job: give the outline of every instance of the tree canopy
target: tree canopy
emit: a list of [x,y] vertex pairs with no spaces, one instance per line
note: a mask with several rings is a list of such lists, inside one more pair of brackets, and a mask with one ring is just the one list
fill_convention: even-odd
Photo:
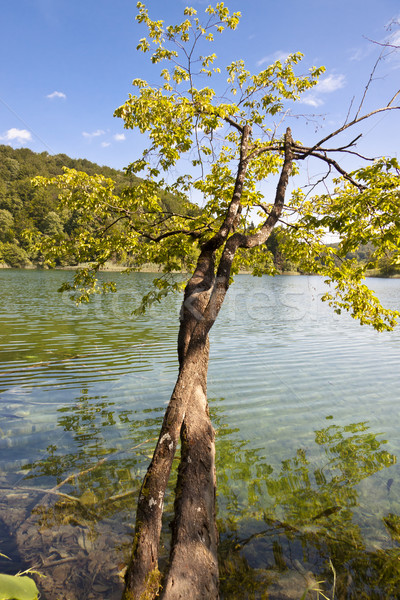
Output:
[[[144,178],[138,186],[124,188],[118,194],[112,180],[103,176],[94,177],[67,169],[63,175],[52,179],[38,178],[35,185],[56,184],[60,190],[60,208],[76,212],[78,224],[72,241],[57,246],[58,256],[73,250],[82,261],[93,260],[93,268],[77,278],[75,287],[84,286],[83,298],[94,288],[93,277],[97,269],[115,252],[135,253],[138,268],[146,262],[156,263],[165,275],[181,268],[183,255],[192,257],[186,266],[190,273],[194,268],[199,249],[220,230],[227,219],[235,223],[228,231],[236,236],[228,243],[236,248],[232,273],[244,266],[253,270],[254,274],[274,273],[274,266],[263,245],[277,221],[285,222],[282,248],[305,272],[323,275],[335,290],[325,296],[336,311],[349,310],[353,316],[380,329],[391,328],[395,321],[394,313],[383,309],[377,299],[362,282],[365,272],[385,256],[390,256],[392,265],[399,262],[399,164],[395,158],[380,158],[347,173],[332,156],[336,153],[357,155],[354,138],[337,148],[327,148],[327,142],[376,114],[397,109],[397,93],[380,107],[364,114],[362,100],[353,118],[348,117],[342,126],[309,148],[280,131],[280,123],[304,93],[315,85],[325,68],[315,66],[305,73],[300,72],[302,53],[296,52],[255,74],[250,74],[242,60],[234,61],[221,72],[215,53],[206,50],[226,28],[236,29],[241,13],[230,13],[224,2],[206,9],[206,23],[202,22],[193,8],[186,8],[182,23],[167,26],[161,21],[151,19],[144,4],[139,2],[137,20],[147,28],[149,34],[140,40],[138,50],[148,54],[155,67],[160,66],[161,85],[152,86],[139,77],[133,80],[135,91],[114,113],[123,120],[127,129],[138,128],[149,140],[149,147],[126,168],[129,174],[141,174]],[[299,189],[279,204],[263,197],[258,183],[278,174],[286,163],[288,172],[298,172],[307,159],[319,160],[328,167],[323,181],[332,186],[328,193],[316,194]],[[366,242],[373,243],[374,251],[363,266],[345,257]],[[187,208],[179,212],[166,210],[160,202],[160,189],[173,194]],[[203,196],[202,210],[195,215],[187,203],[192,193]],[[166,276],[155,281],[161,294],[178,286]],[[341,240],[337,248],[327,248],[324,242],[327,231]],[[215,89],[204,84],[215,78]],[[171,178],[171,169],[180,174]],[[122,221],[128,227],[117,228]]]

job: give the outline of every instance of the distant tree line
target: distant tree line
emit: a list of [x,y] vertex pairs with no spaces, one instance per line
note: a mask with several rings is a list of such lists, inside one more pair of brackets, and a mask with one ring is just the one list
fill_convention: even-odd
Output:
[[[285,253],[282,242],[284,237],[287,235],[284,228],[277,227],[272,233],[266,244],[267,249],[272,253],[274,265],[280,273],[289,272],[297,272],[302,273],[298,263]],[[374,276],[391,277],[400,275],[400,267],[395,261],[393,256],[389,254],[380,259],[377,265],[367,271],[369,275]],[[374,248],[373,244],[369,242],[346,254],[346,260],[353,260],[360,265],[367,265],[372,259]],[[338,248],[338,243],[330,243],[326,245],[333,248]]]

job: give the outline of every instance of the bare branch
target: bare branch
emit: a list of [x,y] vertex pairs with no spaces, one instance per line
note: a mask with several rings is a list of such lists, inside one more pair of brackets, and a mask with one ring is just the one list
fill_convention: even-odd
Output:
[[375,40],[369,39],[371,38],[366,37],[367,40],[379,46],[386,48],[400,49],[400,46],[395,44],[391,44],[388,42],[379,42]]
[[389,107],[391,106],[395,99],[399,96],[400,92],[400,90],[398,90],[394,95],[392,99],[389,101],[388,106]]
[[[374,161],[377,157],[368,157],[357,152],[349,150],[347,149],[355,145],[356,141],[362,137],[362,134],[359,134],[353,141],[346,145],[338,148],[318,148],[320,151],[325,153],[340,152],[348,154],[351,154],[360,158],[367,161]],[[311,150],[311,148],[303,146],[298,144],[294,144],[294,149],[301,151],[307,151],[307,152]]]
[[350,122],[345,124],[318,142],[305,154],[303,158],[305,158],[309,155],[314,151],[320,148],[322,144],[331,139],[337,135],[350,127],[354,126],[362,121],[380,113],[391,110],[396,110],[400,109],[400,106],[391,106],[395,98],[400,94],[400,89],[394,96],[390,102],[384,107],[375,110],[360,117],[354,119]]
[[373,77],[378,65],[382,59],[382,51],[379,56],[374,65],[369,77],[369,79],[365,87],[363,95],[355,117],[357,119],[361,110],[362,107],[370,86],[373,80]]
[[311,194],[312,194],[313,190],[319,186],[320,184],[324,184],[325,188],[327,189],[326,183],[325,183],[331,174],[332,170],[332,166],[328,164],[328,171],[319,179],[315,183],[303,187],[310,187],[310,189],[307,193],[305,197],[306,198]]
[[[268,206],[263,203],[258,203],[260,204],[255,205],[259,207],[267,214],[265,215],[270,216],[271,214],[270,210],[270,206]],[[290,227],[293,229],[298,230],[298,226],[295,225],[287,222],[280,218],[279,217],[278,221],[288,227]]]
[[343,151],[350,147],[354,146],[358,140],[362,137],[362,134],[360,134],[350,142],[344,146],[334,149],[328,149],[320,148],[321,151],[330,152]]
[[345,121],[344,123],[346,124],[350,116],[351,111],[355,98],[353,95],[353,98],[351,100],[348,111],[346,117]]
[[294,157],[298,160],[302,160],[309,156],[313,156],[327,163],[332,166],[347,180],[354,186],[358,188],[356,189],[363,190],[367,188],[357,182],[334,160],[329,157],[325,154],[318,153],[314,151],[310,152],[311,151],[306,151],[304,155],[298,153],[302,151],[299,147],[295,149],[297,153]]

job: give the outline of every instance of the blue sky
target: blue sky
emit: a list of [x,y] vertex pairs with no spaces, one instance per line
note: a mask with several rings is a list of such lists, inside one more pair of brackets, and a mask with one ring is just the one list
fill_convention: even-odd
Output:
[[[113,110],[123,103],[132,90],[131,83],[136,76],[155,84],[159,83],[158,70],[149,66],[147,56],[136,52],[137,41],[146,34],[143,27],[135,22],[136,0],[15,0],[3,3],[1,13],[0,142],[17,147],[26,146],[37,152],[64,153],[73,157],[81,157],[120,169],[137,158],[146,142],[137,132],[124,130],[122,121],[113,117]],[[305,66],[324,65],[327,69],[320,86],[307,95],[304,102],[297,107],[298,113],[319,116],[306,119],[291,119],[292,134],[306,145],[311,144],[326,131],[343,123],[353,97],[353,108],[359,102],[371,71],[381,48],[368,40],[384,41],[390,33],[385,28],[391,20],[400,18],[400,0],[312,0],[277,2],[266,0],[234,0],[226,3],[232,11],[242,11],[242,19],[237,30],[218,37],[214,47],[221,67],[235,59],[244,59],[250,72],[259,71],[276,58],[291,52],[303,51]],[[386,154],[397,155],[400,130],[400,113],[376,117],[364,128],[365,134],[359,149],[372,155]],[[384,105],[400,84],[400,52],[385,59],[370,89],[365,105],[366,110]],[[210,2],[201,0],[147,0],[150,16],[174,23],[180,20],[185,5],[194,6],[200,14]],[[400,27],[392,29],[392,40],[400,44]]]

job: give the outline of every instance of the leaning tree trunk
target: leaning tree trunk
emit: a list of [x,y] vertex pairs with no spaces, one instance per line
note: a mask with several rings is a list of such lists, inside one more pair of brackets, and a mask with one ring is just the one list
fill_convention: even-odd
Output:
[[170,563],[161,596],[163,600],[193,599],[216,600],[218,596],[217,530],[216,526],[215,501],[216,489],[214,432],[209,416],[205,382],[207,370],[208,348],[193,366],[196,371],[191,374],[196,381],[187,402],[187,408],[181,431],[181,458],[175,495],[175,517],[172,528],[172,541]]
[[[187,513],[187,494],[193,494],[192,501],[196,500],[196,493],[203,497],[205,484],[207,488],[207,496],[213,499],[203,506],[199,501],[190,519],[196,514],[196,521],[204,520],[204,525],[199,526],[199,533],[208,529],[212,532],[212,541],[216,540],[216,535],[213,530],[214,512],[208,505],[214,506],[215,484],[214,449],[214,434],[209,420],[206,395],[206,382],[208,358],[208,338],[205,343],[195,344],[190,349],[180,371],[176,385],[165,415],[158,442],[150,465],[143,482],[138,501],[133,556],[127,572],[124,599],[128,600],[151,599],[158,590],[160,582],[160,575],[158,571],[158,551],[163,509],[163,500],[180,435],[182,440],[181,466],[179,471],[176,506],[177,516],[181,509]],[[194,540],[192,530],[188,528],[187,537],[178,535],[180,516],[175,519],[174,530],[175,539],[179,537],[180,548]],[[169,585],[176,588],[179,577],[174,569],[174,575]],[[212,555],[216,557],[216,541],[210,550]],[[172,564],[176,563],[181,553],[177,552],[173,557]],[[178,598],[182,596],[164,594],[165,598]],[[196,473],[197,483],[193,474],[199,470],[199,463],[201,473]],[[187,492],[187,484],[190,479],[190,486]],[[202,537],[206,539],[206,532]]]
[[204,250],[193,275],[186,288],[181,314],[181,324],[178,338],[179,374],[170,402],[167,409],[154,455],[143,482],[138,502],[132,559],[127,571],[124,600],[150,600],[158,593],[161,581],[161,575],[158,570],[158,550],[162,517],[164,496],[179,438],[181,439],[181,457],[175,499],[175,517],[172,527],[172,544],[169,568],[163,586],[161,598],[168,600],[183,598],[212,600],[218,598],[217,534],[215,522],[215,494],[216,488],[214,431],[210,422],[207,400],[207,375],[209,351],[208,333],[214,319],[203,316],[209,303],[214,281],[214,250]]
[[172,526],[172,539],[169,569],[163,583],[162,600],[177,600],[183,598],[214,600],[218,598],[218,576],[216,510],[215,437],[209,414],[207,398],[207,376],[209,353],[208,331],[214,320],[214,315],[205,316],[214,284],[214,259],[213,252],[205,252],[194,275],[186,288],[181,314],[181,325],[178,340],[178,352],[180,363],[180,374],[184,371],[189,391],[181,432],[181,458],[175,495],[175,516]]
[[[250,129],[246,124],[242,129],[241,153],[234,192],[223,223],[218,231],[202,248],[195,271],[185,289],[178,340],[179,374],[171,399],[165,414],[159,438],[139,495],[132,558],[127,570],[123,600],[154,600],[157,595],[163,600],[218,600],[218,579],[216,509],[215,502],[216,488],[214,431],[210,420],[207,399],[207,376],[209,352],[209,332],[217,317],[227,292],[233,259],[238,248],[250,248],[265,243],[283,210],[285,193],[293,161],[291,129],[287,129],[284,147],[284,160],[273,207],[266,210],[268,217],[259,231],[252,235],[234,233],[240,219],[243,185],[248,163],[247,149]],[[161,528],[164,496],[179,439],[181,443],[181,458],[175,495],[175,516],[172,527],[172,542],[169,564],[163,581],[158,568],[158,551]],[[215,252],[223,246],[217,271],[215,267]]]

